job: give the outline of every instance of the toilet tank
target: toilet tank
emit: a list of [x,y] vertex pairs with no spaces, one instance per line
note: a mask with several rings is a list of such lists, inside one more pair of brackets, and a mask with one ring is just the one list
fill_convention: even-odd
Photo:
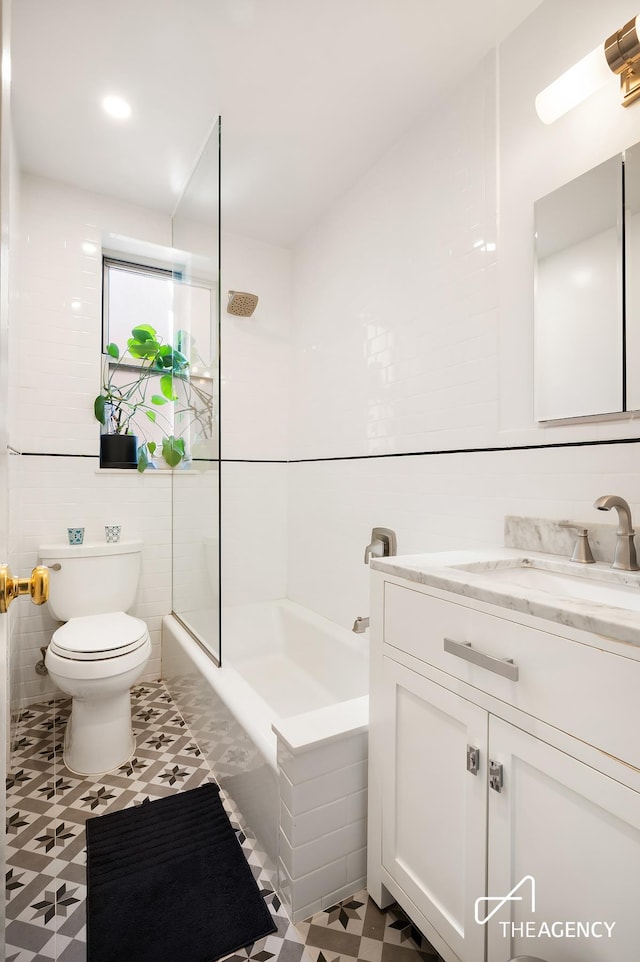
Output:
[[66,622],[71,618],[117,611],[127,611],[134,603],[140,575],[142,543],[138,541],[124,541],[116,543],[87,543],[80,545],[57,544],[41,546],[39,550],[40,563],[49,567],[49,606],[54,618]]

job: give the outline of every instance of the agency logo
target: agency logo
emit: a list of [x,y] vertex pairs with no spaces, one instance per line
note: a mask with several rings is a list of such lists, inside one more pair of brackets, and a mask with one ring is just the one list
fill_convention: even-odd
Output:
[[[599,939],[606,938],[611,939],[616,922],[571,920],[541,921],[530,920],[521,922],[503,921],[498,922],[504,938],[546,938],[555,939],[568,938],[572,939],[589,938]],[[536,911],[536,883],[533,876],[525,875],[506,895],[481,897],[475,900],[475,920],[477,924],[484,925],[507,903],[516,902],[525,902],[532,916]]]
[[[505,895],[497,897],[493,896],[481,897],[475,900],[475,920],[478,924],[485,925],[506,903],[516,901],[523,901],[524,895],[515,895],[528,883],[530,886],[530,909],[531,913],[535,913],[535,880],[532,876],[528,875],[523,877],[511,891]],[[493,908],[487,914],[483,914],[482,910],[489,906],[491,903],[495,903]]]

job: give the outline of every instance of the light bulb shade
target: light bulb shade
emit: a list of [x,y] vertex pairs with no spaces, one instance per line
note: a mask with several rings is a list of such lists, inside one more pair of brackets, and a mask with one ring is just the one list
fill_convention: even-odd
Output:
[[608,64],[602,44],[568,70],[539,94],[534,102],[539,119],[546,124],[550,124],[594,93],[611,79],[611,69]]

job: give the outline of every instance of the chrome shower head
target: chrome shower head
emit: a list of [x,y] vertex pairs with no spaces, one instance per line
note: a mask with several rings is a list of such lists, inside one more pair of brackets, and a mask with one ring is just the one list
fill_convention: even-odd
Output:
[[258,296],[250,293],[245,292],[229,291],[228,294],[229,298],[227,306],[227,313],[237,316],[244,317],[249,317],[253,314],[258,302]]

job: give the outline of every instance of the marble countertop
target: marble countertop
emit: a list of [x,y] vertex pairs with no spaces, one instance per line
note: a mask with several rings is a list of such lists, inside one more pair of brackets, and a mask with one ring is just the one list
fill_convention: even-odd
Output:
[[[491,550],[436,552],[371,560],[371,568],[403,579],[511,610],[631,644],[640,647],[640,602],[637,610],[565,596],[559,591],[555,592],[522,585],[497,583],[488,569],[530,565],[551,570],[564,570],[573,576],[608,584],[626,585],[637,589],[640,597],[640,572],[620,572],[603,563],[588,566],[589,572],[579,571],[580,566],[567,567],[566,558],[518,548],[500,548]],[[473,571],[473,565],[481,565],[485,570]],[[455,566],[471,566],[471,570],[465,570]]]

